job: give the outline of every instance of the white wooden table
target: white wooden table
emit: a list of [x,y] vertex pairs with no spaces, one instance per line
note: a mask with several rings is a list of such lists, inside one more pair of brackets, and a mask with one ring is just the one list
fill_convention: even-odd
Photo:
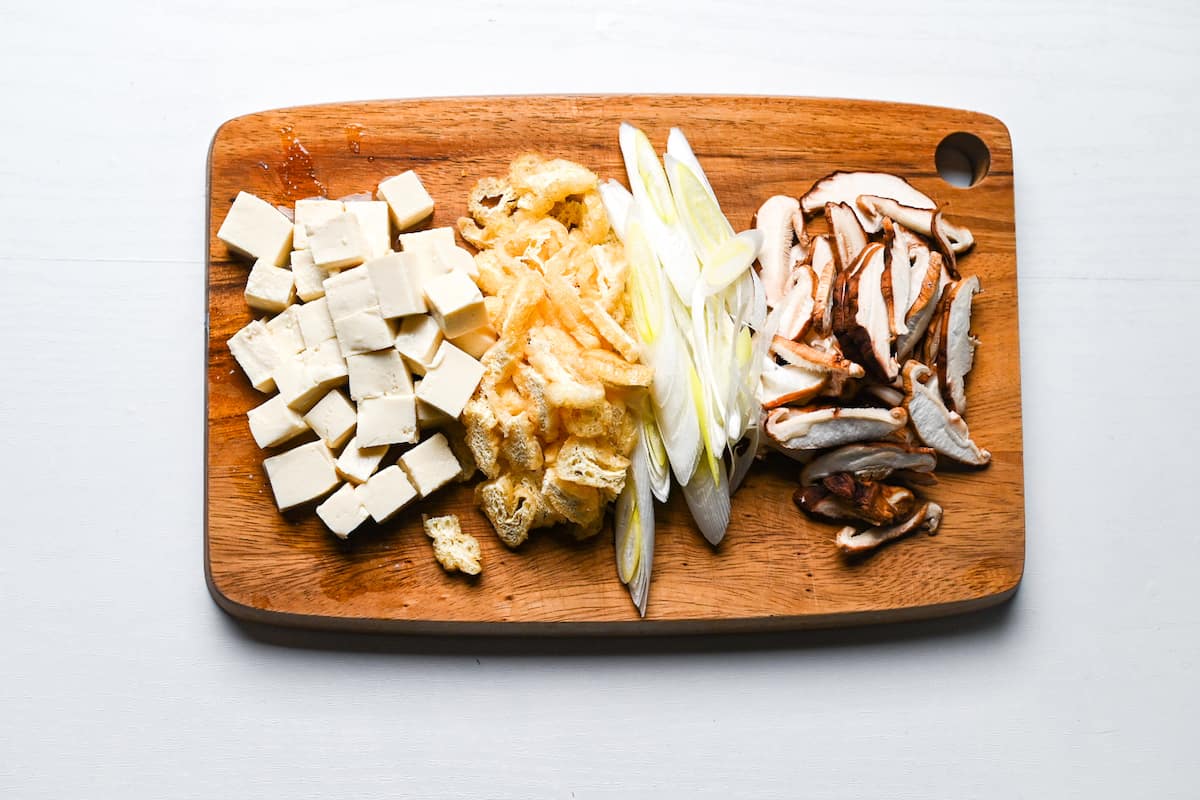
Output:
[[[0,795],[7,797],[728,797],[1194,797],[1200,772],[1192,741],[1200,709],[1197,485],[1200,391],[1191,336],[1200,303],[1198,105],[1200,13],[1191,2],[929,4],[914,12],[890,3],[663,3],[494,3],[422,4],[402,13],[388,4],[182,2],[6,4],[0,11],[0,454]],[[242,628],[210,602],[201,571],[205,152],[223,119],[262,108],[323,101],[430,95],[596,91],[776,93],[876,98],[975,108],[1007,122],[1015,144],[1026,450],[1028,547],[1024,585],[1011,605],[982,615],[922,625],[770,637],[599,642],[366,639]]]

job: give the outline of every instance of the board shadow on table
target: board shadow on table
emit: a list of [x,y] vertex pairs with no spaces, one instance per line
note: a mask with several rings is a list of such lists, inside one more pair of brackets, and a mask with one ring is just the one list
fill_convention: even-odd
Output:
[[356,633],[285,627],[241,620],[217,610],[229,634],[246,643],[298,650],[416,656],[453,656],[484,655],[493,657],[610,656],[773,652],[842,649],[899,645],[911,642],[977,642],[1004,636],[1017,623],[1020,613],[1015,596],[1009,601],[968,613],[919,621],[851,627],[746,633],[741,632],[689,635],[542,636],[536,635],[455,635]]

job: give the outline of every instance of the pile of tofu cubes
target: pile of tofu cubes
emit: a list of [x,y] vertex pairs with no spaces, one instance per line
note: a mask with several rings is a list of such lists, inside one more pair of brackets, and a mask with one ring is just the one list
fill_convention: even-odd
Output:
[[[393,250],[393,230],[408,231],[431,215],[435,204],[416,174],[410,171],[380,182],[375,200],[308,199],[295,202],[294,218],[246,191],[237,195],[217,235],[234,252],[255,259],[244,292],[250,308],[272,316],[250,322],[228,341],[230,351],[256,390],[274,395],[248,413],[250,431],[260,448],[275,448],[311,430],[318,439],[264,459],[264,467],[280,511],[325,498],[315,511],[335,535],[344,539],[369,517],[382,523],[419,497],[426,497],[465,472],[443,431],[421,436],[459,418],[484,373],[478,359],[494,341],[470,253],[456,245],[452,227],[399,234],[399,252]],[[397,462],[380,469],[392,446],[405,447]]]

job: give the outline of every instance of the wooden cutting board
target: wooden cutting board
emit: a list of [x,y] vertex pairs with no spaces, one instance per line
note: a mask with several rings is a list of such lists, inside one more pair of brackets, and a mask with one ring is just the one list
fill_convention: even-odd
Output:
[[[925,618],[983,608],[1012,596],[1020,580],[1024,561],[1024,508],[1012,156],[1009,132],[998,119],[972,112],[889,103],[791,98],[687,96],[564,96],[467,98],[351,103],[267,111],[230,120],[216,132],[209,155],[206,574],[215,601],[236,617],[281,624],[376,631],[466,633],[646,633],[815,627]],[[994,458],[983,472],[943,472],[928,494],[947,510],[938,536],[910,536],[859,562],[847,562],[833,546],[835,527],[806,520],[790,500],[799,470],[777,456],[756,467],[734,498],[731,524],[724,542],[714,550],[697,534],[678,492],[657,513],[657,543],[648,615],[640,621],[615,573],[611,533],[581,544],[551,532],[539,532],[517,553],[504,548],[474,505],[470,487],[454,487],[382,527],[368,523],[343,543],[324,530],[312,510],[282,515],[276,510],[244,412],[266,399],[249,387],[224,342],[252,318],[241,296],[249,266],[215,237],[235,193],[244,189],[279,205],[320,193],[332,197],[373,190],[381,179],[414,168],[438,203],[432,225],[452,225],[465,212],[466,193],[480,176],[503,174],[514,155],[531,148],[581,162],[603,177],[625,178],[617,146],[617,124],[624,119],[642,127],[661,151],[671,125],[684,128],[735,229],[746,229],[758,204],[774,193],[797,195],[832,170],[880,170],[899,174],[949,208],[948,216],[972,230],[978,242],[961,267],[983,279],[972,326],[983,342],[969,384],[971,434]],[[421,529],[420,513],[456,513],[482,544],[484,572],[477,580],[443,574]],[[988,176],[971,189],[953,188],[935,170],[935,149],[945,136],[962,131],[976,135],[991,152]]]

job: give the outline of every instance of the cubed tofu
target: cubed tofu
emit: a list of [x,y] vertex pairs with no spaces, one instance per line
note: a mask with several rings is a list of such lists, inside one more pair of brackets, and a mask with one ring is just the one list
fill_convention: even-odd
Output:
[[350,396],[355,401],[392,394],[413,394],[413,386],[410,374],[399,353],[392,347],[377,351],[348,356],[346,360],[348,364]]
[[308,243],[315,265],[327,270],[337,270],[361,264],[370,257],[369,247],[357,217],[349,213],[343,213],[322,224],[308,228]]
[[356,436],[351,438],[336,461],[336,470],[344,478],[356,484],[364,483],[376,470],[389,449],[388,445],[365,447],[359,448]]
[[448,342],[442,342],[432,364],[416,391],[416,397],[449,416],[456,418],[460,417],[464,407],[483,377],[484,369],[480,362]]
[[280,312],[293,302],[295,296],[293,275],[291,270],[276,266],[260,258],[255,263],[248,276],[244,294],[245,301],[252,308],[268,312]]
[[308,247],[308,238],[307,227],[318,227],[346,211],[342,201],[320,198],[299,199],[295,204],[293,250],[302,250]]
[[339,538],[345,539],[368,518],[369,513],[361,501],[355,486],[349,483],[345,483],[316,508],[316,513],[329,530]]
[[334,460],[328,447],[321,440],[296,447],[281,454],[265,459],[263,463],[278,507],[282,511],[319,498],[333,490],[339,482]]
[[388,204],[382,201],[365,200],[361,201],[346,201],[345,210],[357,218],[360,230],[367,245],[369,255],[371,259],[385,255],[392,250],[391,227]]
[[444,434],[436,433],[408,451],[400,458],[399,464],[422,497],[426,497],[451,481],[459,474],[461,467],[453,453]]
[[312,301],[296,307],[296,313],[304,343],[306,347],[313,347],[323,342],[336,339],[336,335],[332,317],[329,312],[327,299],[323,296]]
[[415,398],[410,394],[397,394],[367,398],[357,403],[358,420],[356,437],[362,447],[391,444],[416,443],[419,439],[415,408]]
[[424,288],[432,280],[448,273],[450,269],[439,256],[437,252],[432,250],[417,250],[406,253],[407,260],[406,265],[411,275],[414,285],[424,294]]
[[423,515],[423,525],[426,535],[433,540],[434,554],[437,561],[448,572],[458,571],[471,575],[478,575],[481,571],[481,548],[476,538],[462,531],[459,519],[456,515],[430,517]]
[[302,419],[331,449],[339,447],[355,432],[357,416],[355,407],[340,390],[333,390],[316,403]]
[[264,323],[255,319],[237,332],[227,343],[231,353],[255,389],[262,392],[274,391],[276,387],[274,373],[281,360],[273,337]]
[[471,332],[488,324],[488,317],[481,292],[472,279],[465,272],[452,271],[428,281],[424,286],[425,298],[431,314],[448,339]]
[[379,523],[387,521],[403,508],[417,498],[418,494],[402,469],[396,465],[391,465],[371,476],[358,490],[359,497],[372,518]]
[[438,262],[446,271],[460,272],[474,279],[478,277],[478,269],[473,255],[462,247],[453,246],[446,248],[442,248],[434,252]]
[[499,340],[495,332],[490,326],[484,326],[464,334],[448,339],[451,343],[474,358],[481,359],[488,349]]
[[456,247],[455,229],[451,227],[440,227],[400,234],[398,238],[402,251],[409,253],[421,251],[428,252]]
[[394,318],[425,313],[427,308],[416,272],[410,267],[411,257],[404,253],[391,253],[367,262],[364,267],[368,272],[377,297],[380,310],[383,318]]
[[252,435],[257,445],[261,448],[273,447],[283,443],[308,430],[308,426],[303,418],[287,406],[282,395],[276,395],[246,413]]
[[218,238],[234,251],[254,259],[263,259],[270,265],[281,266],[287,263],[288,254],[292,248],[293,225],[286,215],[267,202],[250,193],[242,191],[236,197],[217,234]]
[[367,269],[359,267],[332,275],[325,281],[324,285],[330,316],[335,320],[349,316],[354,313],[379,308],[379,299]]
[[346,357],[384,349],[394,345],[395,333],[392,328],[382,316],[379,309],[375,308],[359,311],[344,317],[334,316],[334,326],[339,346]]
[[312,406],[329,388],[314,381],[301,353],[281,360],[275,370],[275,380],[284,403],[290,408],[302,414],[308,411]]
[[303,350],[302,356],[313,382],[327,388],[343,384],[348,380],[348,365],[341,353],[338,341],[330,339]]
[[434,209],[434,202],[415,172],[408,171],[401,174],[384,180],[378,185],[377,198],[387,202],[397,229],[404,231],[414,226],[419,222],[432,214]]
[[290,305],[277,315],[268,321],[266,325],[272,336],[278,353],[282,356],[292,355],[304,349],[305,343],[299,323],[299,305]]
[[403,319],[394,343],[396,349],[403,356],[411,371],[418,375],[424,375],[433,361],[437,351],[443,340],[442,332],[436,321],[426,315],[414,315]]
[[325,295],[324,282],[331,275],[329,271],[315,265],[311,251],[307,250],[298,250],[291,253],[291,265],[297,296],[306,303],[322,297]]
[[[421,400],[415,400],[418,429],[425,430],[442,427],[454,422],[456,420]],[[419,388],[421,382],[417,381],[415,388]]]

